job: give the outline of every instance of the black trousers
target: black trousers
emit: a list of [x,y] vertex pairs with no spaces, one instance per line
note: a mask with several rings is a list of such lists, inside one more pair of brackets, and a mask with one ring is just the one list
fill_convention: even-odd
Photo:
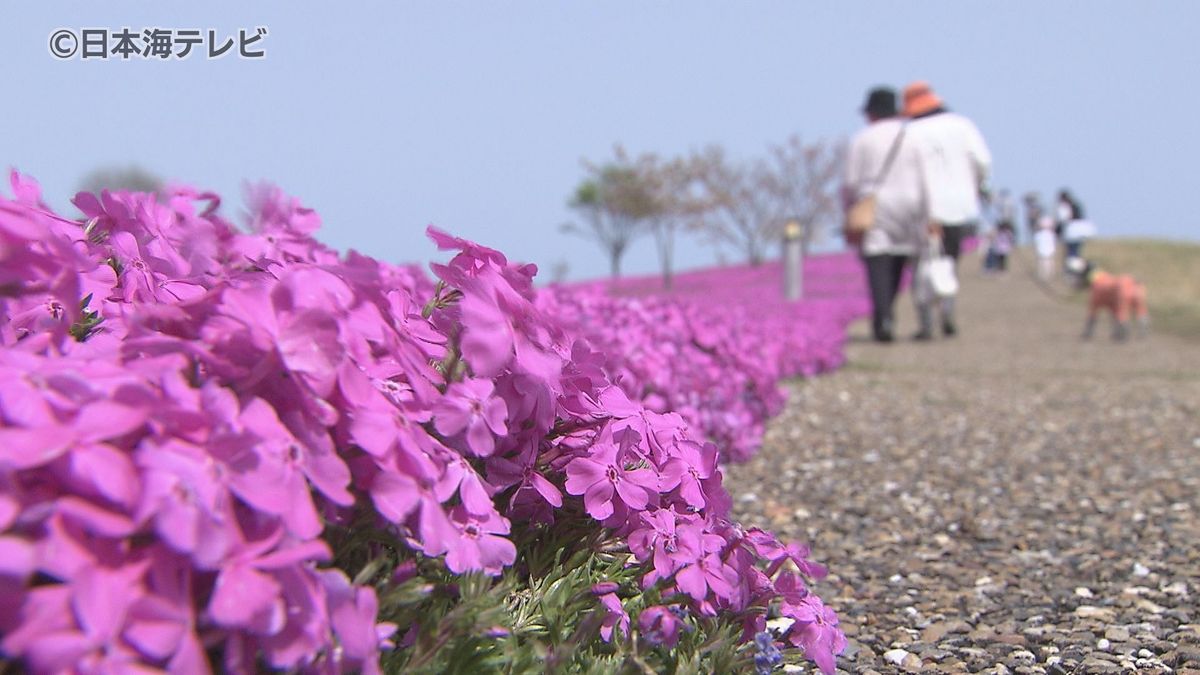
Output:
[[878,339],[892,333],[894,324],[894,302],[899,289],[903,272],[909,256],[890,254],[863,256],[872,300],[872,326],[874,337]]
[[973,229],[968,226],[949,226],[942,229],[942,242],[946,255],[950,257],[957,263],[961,253],[961,247],[963,239],[973,234]]

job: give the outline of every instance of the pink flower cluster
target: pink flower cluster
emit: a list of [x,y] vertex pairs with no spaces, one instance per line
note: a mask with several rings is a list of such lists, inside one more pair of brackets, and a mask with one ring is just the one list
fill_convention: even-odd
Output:
[[[674,296],[614,297],[595,285],[551,289],[538,297],[541,303],[565,319],[574,332],[582,335],[605,356],[604,370],[628,396],[653,412],[678,412],[689,426],[719,446],[725,460],[747,461],[761,445],[766,421],[780,411],[785,399],[778,382],[786,377],[810,376],[836,368],[842,363],[845,325],[855,314],[845,303],[830,299],[800,303],[770,302],[766,290],[746,284],[740,299],[720,304],[721,312],[715,312],[710,298],[703,302],[687,293]],[[716,287],[733,275],[710,271]]]
[[[217,196],[180,187],[163,196],[127,193],[76,196],[83,221],[64,219],[43,206],[36,183],[13,173],[14,199],[0,201],[0,650],[38,672],[132,668],[204,673],[216,653],[230,672],[251,672],[262,666],[319,672],[374,671],[397,626],[378,622],[375,591],[352,583],[321,536],[327,524],[349,524],[364,510],[391,527],[420,555],[440,557],[450,571],[499,573],[519,556],[508,536],[513,520],[550,524],[583,512],[619,540],[673,602],[701,615],[735,615],[753,637],[773,602],[796,621],[788,637],[828,673],[844,642],[834,616],[803,583],[822,574],[804,548],[731,523],[714,439],[744,458],[756,443],[736,430],[744,422],[756,432],[780,402],[773,377],[837,364],[837,341],[772,343],[771,333],[725,329],[697,305],[673,309],[659,302],[606,300],[588,291],[536,293],[533,267],[513,265],[492,250],[430,230],[434,242],[457,253],[448,264],[432,266],[440,281],[351,252],[342,258],[313,239],[318,217],[271,187],[252,192],[250,232],[240,232],[217,214]],[[694,343],[669,359],[711,357],[700,366],[639,370],[640,353],[661,364],[668,348],[637,346],[618,334],[623,327],[648,342],[677,327]],[[631,625],[614,595],[605,593],[607,639]],[[661,609],[641,622],[669,641],[679,628]],[[706,401],[698,386],[734,380],[735,384]],[[723,421],[707,406],[727,404],[733,416]],[[735,356],[738,349],[759,349],[753,359]],[[791,354],[818,343],[820,354]]]

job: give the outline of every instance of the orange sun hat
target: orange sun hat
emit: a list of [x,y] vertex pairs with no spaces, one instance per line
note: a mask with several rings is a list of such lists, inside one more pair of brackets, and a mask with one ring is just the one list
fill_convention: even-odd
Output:
[[933,90],[927,81],[914,81],[905,87],[903,94],[904,107],[903,114],[907,117],[914,117],[928,113],[942,106],[943,102]]

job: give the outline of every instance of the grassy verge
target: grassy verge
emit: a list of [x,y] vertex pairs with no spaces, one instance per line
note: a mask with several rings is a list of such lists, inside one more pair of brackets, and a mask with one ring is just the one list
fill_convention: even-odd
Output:
[[1130,274],[1145,284],[1153,329],[1157,332],[1169,333],[1200,342],[1200,244],[1188,242],[1145,239],[1101,239],[1087,243],[1084,248],[1084,256],[1109,272]]

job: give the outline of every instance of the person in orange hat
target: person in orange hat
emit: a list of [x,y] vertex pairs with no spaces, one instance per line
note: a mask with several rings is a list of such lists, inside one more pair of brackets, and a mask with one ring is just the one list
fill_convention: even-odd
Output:
[[[957,262],[963,239],[976,231],[981,212],[980,198],[986,194],[986,183],[991,167],[991,154],[978,128],[967,117],[950,111],[928,82],[916,81],[905,87],[903,94],[903,113],[909,120],[908,128],[914,142],[920,150],[928,216],[928,236],[940,237],[945,253]],[[933,312],[931,299],[926,298],[917,306],[920,329],[914,338],[924,340],[932,338]],[[940,306],[943,334],[952,337],[958,330],[954,315],[955,296],[941,298]]]

